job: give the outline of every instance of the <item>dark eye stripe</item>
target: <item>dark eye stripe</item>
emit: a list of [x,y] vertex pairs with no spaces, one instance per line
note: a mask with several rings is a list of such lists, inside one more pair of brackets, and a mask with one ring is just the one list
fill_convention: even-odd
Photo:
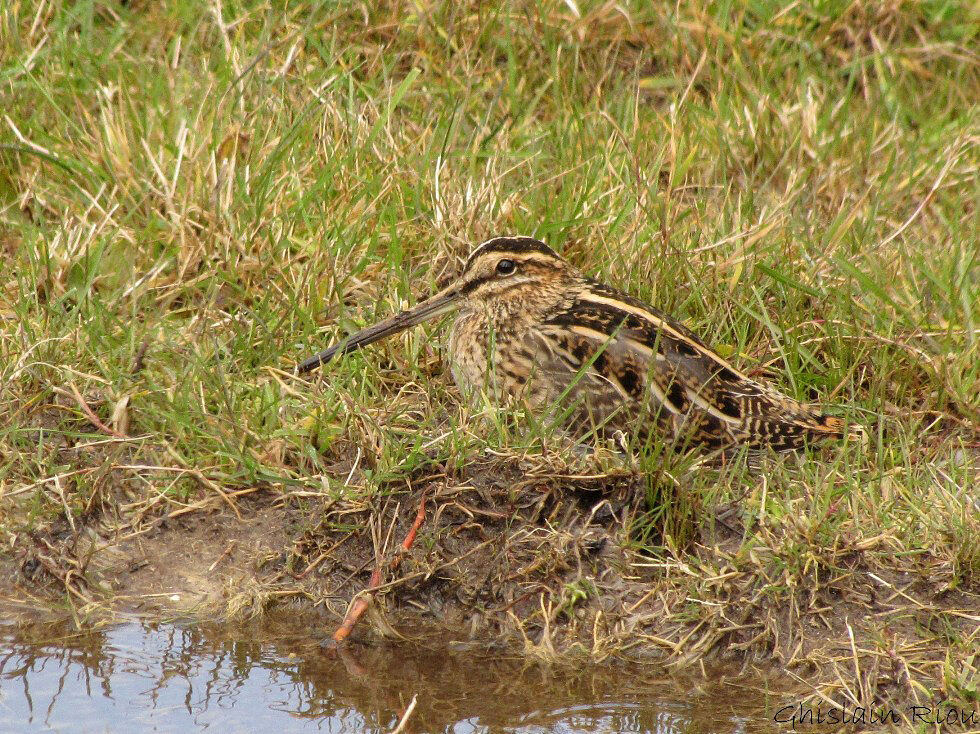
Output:
[[501,280],[494,275],[489,277],[480,279],[466,284],[461,288],[460,293],[463,295],[467,295],[482,287],[490,284],[494,284],[493,291],[496,296],[516,288],[520,288],[526,286],[526,282],[520,279],[509,279]]

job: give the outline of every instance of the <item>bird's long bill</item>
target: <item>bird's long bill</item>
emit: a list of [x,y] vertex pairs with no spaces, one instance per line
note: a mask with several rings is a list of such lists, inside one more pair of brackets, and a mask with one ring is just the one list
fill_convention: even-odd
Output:
[[297,373],[302,374],[313,370],[332,359],[336,355],[350,352],[398,333],[429,319],[443,314],[455,308],[460,294],[457,286],[452,285],[418,304],[413,308],[399,313],[381,322],[357,332],[345,340],[302,362],[297,367]]

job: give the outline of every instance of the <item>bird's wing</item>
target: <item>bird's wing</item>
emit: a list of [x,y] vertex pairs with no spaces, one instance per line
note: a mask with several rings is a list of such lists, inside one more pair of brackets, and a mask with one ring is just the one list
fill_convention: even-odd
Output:
[[587,281],[573,299],[544,322],[540,333],[549,348],[540,364],[556,385],[577,375],[579,382],[573,393],[597,404],[593,411],[601,417],[618,411],[632,421],[648,413],[670,423],[677,433],[708,444],[739,443],[772,445],[777,448],[795,447],[814,434],[839,434],[840,422],[829,418],[738,371],[683,325],[655,308],[600,283]]

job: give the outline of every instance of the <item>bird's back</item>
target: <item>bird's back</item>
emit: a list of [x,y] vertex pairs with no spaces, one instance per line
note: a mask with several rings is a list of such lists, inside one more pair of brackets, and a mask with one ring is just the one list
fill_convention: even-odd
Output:
[[547,400],[578,401],[577,417],[604,429],[634,433],[651,425],[669,432],[681,442],[694,442],[712,446],[741,445],[787,451],[821,438],[842,438],[845,434],[844,422],[797,401],[735,369],[685,326],[649,305],[596,281],[583,278],[580,285],[525,338],[537,358],[540,382],[548,387]]

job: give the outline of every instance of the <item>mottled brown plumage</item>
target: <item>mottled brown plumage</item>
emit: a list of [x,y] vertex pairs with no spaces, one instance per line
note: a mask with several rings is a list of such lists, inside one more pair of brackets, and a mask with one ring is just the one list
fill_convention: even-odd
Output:
[[717,446],[744,445],[756,448],[793,449],[815,439],[845,437],[844,422],[795,400],[735,369],[681,323],[639,300],[579,273],[545,244],[527,237],[501,237],[484,242],[471,254],[458,280],[415,307],[358,333],[297,366],[300,373],[314,369],[337,354],[354,350],[451,310],[458,310],[447,344],[454,379],[464,394],[482,390],[501,402],[525,402],[538,412],[556,411],[574,430],[593,429],[607,435],[617,430],[644,437],[652,428],[675,440]]

